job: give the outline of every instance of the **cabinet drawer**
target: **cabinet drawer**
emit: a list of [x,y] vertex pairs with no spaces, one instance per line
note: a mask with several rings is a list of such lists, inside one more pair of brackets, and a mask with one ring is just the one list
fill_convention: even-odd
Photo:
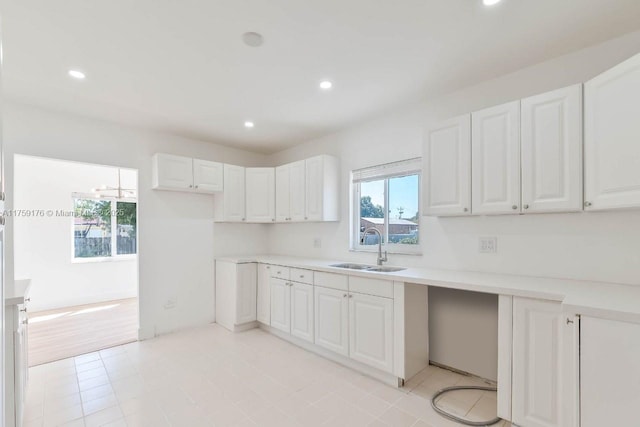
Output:
[[349,288],[350,292],[379,296],[387,298],[393,298],[393,282],[386,280],[372,279],[354,276],[349,278]]
[[297,282],[313,285],[313,271],[304,269],[290,268],[290,280]]
[[315,272],[313,276],[314,276],[314,285],[324,287],[346,291],[348,291],[349,285],[349,280],[348,276],[339,274],[331,273],[319,272]]
[[288,267],[273,265],[271,265],[271,277],[280,278],[280,279],[289,280],[290,278],[290,268]]

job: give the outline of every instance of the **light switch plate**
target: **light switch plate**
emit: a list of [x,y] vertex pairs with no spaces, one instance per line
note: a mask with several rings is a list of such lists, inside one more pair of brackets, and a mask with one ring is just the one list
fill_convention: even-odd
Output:
[[497,237],[493,236],[494,237],[480,237],[479,240],[479,252],[482,253],[497,253]]

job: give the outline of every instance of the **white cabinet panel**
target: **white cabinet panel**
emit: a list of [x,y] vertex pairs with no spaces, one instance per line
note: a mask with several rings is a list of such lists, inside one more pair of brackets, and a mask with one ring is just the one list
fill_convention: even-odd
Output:
[[310,221],[338,221],[338,171],[337,160],[333,157],[325,155],[319,155],[305,160],[305,214],[304,219]]
[[640,325],[630,323],[586,317],[581,317],[581,338],[580,366],[581,380],[581,427],[624,426],[638,426],[638,410],[640,406]]
[[424,215],[467,215],[471,213],[471,148],[470,115],[465,115],[446,122],[427,131],[423,147],[422,194]]
[[176,190],[192,190],[193,186],[193,162],[192,158],[159,153],[153,156],[153,189]]
[[245,264],[238,264],[237,269],[236,296],[236,315],[235,324],[240,325],[246,323],[251,322],[256,320],[256,297],[257,267],[255,263],[247,263]]
[[193,159],[193,181],[195,192],[211,193],[223,191],[223,178],[224,172],[222,163],[209,161],[198,159]]
[[522,212],[541,212],[578,211],[582,209],[582,85],[576,85],[522,100]]
[[303,284],[294,282],[290,287],[291,297],[291,334],[297,337],[310,342],[314,342],[313,322],[314,324],[313,315],[314,305],[313,301],[314,297],[314,290],[312,285]]
[[291,212],[290,203],[290,199],[292,198],[291,189],[291,165],[284,165],[275,168],[275,191],[276,203],[275,201],[276,209],[276,222],[282,222],[289,221]]
[[289,287],[289,282],[282,279],[270,278],[270,285],[271,307],[271,326],[285,332],[290,333],[291,329],[291,295]]
[[223,193],[214,194],[214,216],[217,221],[236,222],[241,222],[246,220],[245,211],[245,167],[224,164],[224,189]]
[[270,281],[271,273],[270,275],[271,265],[259,264],[258,269],[257,292],[257,310],[256,317],[259,322],[268,325],[270,324]]
[[640,206],[640,121],[637,116],[640,109],[640,55],[637,55],[598,76],[585,84],[585,147],[585,209],[589,210],[634,207]]
[[513,298],[514,321],[513,326],[514,347],[513,354],[513,376],[512,421],[519,425],[530,427],[575,427],[577,422],[576,416],[578,385],[576,376],[578,360],[577,341],[578,321],[577,317],[567,318],[562,312],[562,303],[520,298]]
[[479,111],[472,114],[472,213],[477,214],[498,214],[519,213],[520,209],[520,101],[509,103]]
[[246,222],[270,223],[275,221],[275,172],[274,168],[246,168],[245,172],[246,178]]
[[305,199],[305,179],[306,175],[305,170],[305,161],[299,161],[290,164],[290,210],[289,221],[305,221],[305,208],[306,204]]
[[349,338],[348,311],[349,307],[348,298],[348,293],[344,291],[320,287],[314,287],[315,323],[315,343],[320,346],[340,354],[347,356],[349,355]]
[[349,298],[349,338],[350,358],[387,372],[393,372],[393,299],[354,293],[350,293]]

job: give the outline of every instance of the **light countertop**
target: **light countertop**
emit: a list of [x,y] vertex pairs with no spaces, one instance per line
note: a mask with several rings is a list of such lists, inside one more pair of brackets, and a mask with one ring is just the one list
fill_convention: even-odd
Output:
[[411,267],[401,271],[387,273],[345,269],[330,266],[346,261],[302,258],[297,257],[270,255],[222,257],[216,260],[238,263],[255,262],[365,277],[486,293],[550,300],[562,302],[565,312],[609,319],[640,323],[640,282],[638,286],[611,283],[502,274],[418,268]]
[[29,279],[15,279],[12,285],[8,285],[5,289],[4,302],[6,307],[7,306],[23,304],[28,296],[30,290],[31,280]]

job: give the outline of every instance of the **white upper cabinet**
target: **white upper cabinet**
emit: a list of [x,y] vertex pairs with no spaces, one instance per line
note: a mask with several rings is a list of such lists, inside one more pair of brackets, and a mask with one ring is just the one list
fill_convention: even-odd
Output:
[[289,221],[305,221],[305,183],[306,179],[305,160],[290,163],[290,208]]
[[471,146],[470,115],[465,115],[450,120],[436,127],[430,128],[426,133],[423,148],[422,194],[424,215],[467,215],[471,213]]
[[211,193],[223,191],[223,163],[209,161],[198,159],[193,159],[193,181],[195,192]]
[[245,172],[246,180],[246,222],[267,223],[275,221],[275,168],[246,168]]
[[305,160],[305,220],[312,221],[338,221],[338,169],[337,160],[333,157],[326,155],[319,155]]
[[245,167],[224,164],[224,192],[215,194],[214,205],[214,216],[216,221],[237,222],[246,221],[245,210]]
[[521,100],[522,172],[522,212],[541,212],[580,211],[582,207],[582,85],[576,85]]
[[218,192],[223,190],[223,164],[221,163],[187,157],[158,153],[153,156],[152,162],[153,168],[152,186],[154,189],[184,191],[193,191],[201,193],[211,193]]
[[640,121],[638,115],[640,108],[640,55],[639,54],[585,83],[585,154],[585,210],[592,210],[635,207],[640,206]]
[[338,217],[338,173],[337,160],[332,156],[322,155],[308,159],[287,164],[276,168],[276,221],[281,222],[318,221],[336,221]]
[[275,216],[277,222],[282,222],[289,221],[291,209],[290,208],[290,192],[291,184],[290,179],[291,173],[291,169],[290,165],[284,165],[275,168]]
[[153,188],[167,190],[193,190],[193,160],[192,158],[159,153],[153,156]]
[[472,113],[472,213],[477,214],[504,214],[520,212],[520,100]]

